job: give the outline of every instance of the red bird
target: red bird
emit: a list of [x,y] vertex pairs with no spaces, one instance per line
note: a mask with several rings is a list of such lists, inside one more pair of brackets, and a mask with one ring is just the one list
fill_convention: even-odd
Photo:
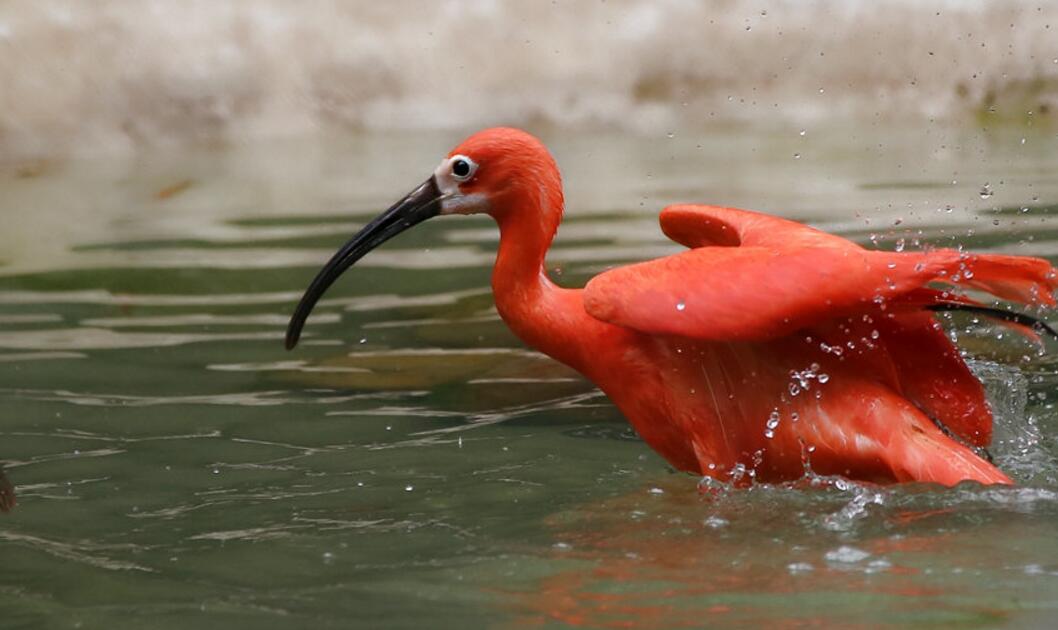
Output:
[[646,442],[678,469],[737,483],[794,480],[811,471],[873,481],[921,481],[952,485],[964,480],[1009,484],[1011,480],[979,454],[992,440],[992,415],[981,386],[932,316],[935,310],[965,310],[998,317],[1032,335],[1028,327],[1054,332],[1029,316],[986,307],[950,291],[955,287],[977,289],[1017,303],[1053,306],[1056,275],[1049,262],[1036,258],[965,253],[948,249],[900,253],[866,250],[849,241],[788,220],[744,210],[700,205],[671,205],[659,215],[662,231],[689,251],[600,273],[582,289],[563,289],[549,280],[543,261],[562,218],[564,204],[559,169],[545,146],[530,134],[511,128],[494,128],[471,135],[445,158],[427,181],[362,229],[321,269],[294,312],[285,345],[292,349],[314,304],[337,277],[370,250],[421,221],[437,215],[487,213],[499,224],[500,241],[492,278],[496,308],[504,321],[523,342],[574,368],[599,386],[615,403]]

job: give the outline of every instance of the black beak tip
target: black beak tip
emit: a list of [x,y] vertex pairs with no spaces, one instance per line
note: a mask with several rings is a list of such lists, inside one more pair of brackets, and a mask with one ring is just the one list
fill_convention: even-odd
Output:
[[292,326],[286,332],[284,344],[287,351],[293,350],[296,346],[300,337],[300,330],[298,330]]

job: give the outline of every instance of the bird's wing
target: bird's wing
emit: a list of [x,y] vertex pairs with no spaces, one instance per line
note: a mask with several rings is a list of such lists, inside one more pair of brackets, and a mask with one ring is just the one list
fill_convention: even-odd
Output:
[[712,246],[759,246],[764,247],[811,246],[853,248],[859,247],[845,239],[794,221],[762,213],[734,208],[687,204],[669,206],[662,210],[659,219],[662,230],[670,239],[691,249]]
[[598,319],[644,332],[718,341],[745,341],[777,338],[828,319],[886,307],[922,306],[934,293],[920,289],[934,281],[982,289],[1005,299],[1028,303],[1054,305],[1055,274],[1047,261],[1035,258],[968,254],[952,250],[901,253],[866,250],[844,239],[780,218],[738,209],[683,205],[667,208],[661,215],[662,229],[671,239],[695,249],[663,258],[610,270],[592,279],[584,289],[584,304],[588,313]]

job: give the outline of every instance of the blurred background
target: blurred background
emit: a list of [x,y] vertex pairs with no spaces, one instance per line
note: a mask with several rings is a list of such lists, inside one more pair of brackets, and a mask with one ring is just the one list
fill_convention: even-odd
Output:
[[676,473],[646,447],[593,385],[514,339],[494,311],[489,282],[498,231],[485,217],[448,217],[425,223],[373,252],[336,283],[315,309],[296,352],[282,349],[286,320],[316,270],[361,225],[424,179],[450,148],[476,129],[499,124],[523,126],[546,141],[563,173],[568,211],[547,263],[553,279],[572,288],[608,267],[679,251],[657,228],[657,212],[668,203],[697,202],[751,208],[801,220],[873,248],[957,247],[1058,258],[1058,2],[731,0],[464,1],[15,0],[0,3],[0,491],[12,484],[20,505],[0,516],[0,627],[212,628],[743,627],[1052,626],[1058,608],[1058,365],[1049,354],[980,320],[945,321],[988,390],[996,417],[995,460],[1019,485],[1013,488],[877,487],[812,476],[801,483],[699,493],[696,478]]
[[1058,6],[1045,1],[871,1],[633,0],[528,3],[494,0],[347,2],[322,0],[294,4],[277,0],[214,2],[36,0],[0,5],[0,152],[5,158],[119,150],[162,144],[369,130],[448,129],[464,131],[497,124],[621,130],[652,133],[699,128],[722,121],[792,121],[799,125],[843,116],[870,120],[947,119],[970,121],[989,113],[1003,118],[1054,117],[1058,100]]

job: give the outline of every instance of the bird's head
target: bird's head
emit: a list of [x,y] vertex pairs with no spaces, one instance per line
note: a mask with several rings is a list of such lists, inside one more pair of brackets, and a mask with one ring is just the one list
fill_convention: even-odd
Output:
[[488,213],[502,225],[513,220],[538,226],[540,232],[550,236],[557,227],[563,207],[561,182],[557,166],[545,146],[531,134],[512,128],[492,128],[475,133],[452,150],[441,162],[428,179],[361,229],[324,265],[305,292],[289,323],[286,336],[286,348],[291,349],[296,345],[308,315],[321,296],[339,276],[367,253],[398,234],[437,215]]
[[433,176],[441,196],[440,214],[458,214],[487,213],[500,220],[516,208],[524,208],[526,201],[536,202],[534,209],[546,210],[556,206],[561,211],[561,184],[557,166],[545,146],[535,137],[521,130],[510,128],[492,128],[474,134],[455,147],[436,169]]

